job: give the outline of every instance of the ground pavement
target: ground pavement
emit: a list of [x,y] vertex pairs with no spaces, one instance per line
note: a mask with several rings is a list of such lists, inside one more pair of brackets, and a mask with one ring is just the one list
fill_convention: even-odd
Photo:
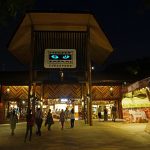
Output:
[[32,140],[24,143],[24,137],[25,133],[26,125],[25,123],[18,123],[14,136],[11,136],[10,132],[10,128],[8,124],[0,125],[0,150],[132,150],[150,150],[150,134],[146,133],[144,130],[146,126],[146,123],[137,123],[115,122],[106,122],[95,120],[93,122],[93,126],[89,126],[82,121],[75,121],[75,126],[72,130],[70,127],[70,123],[67,122],[64,130],[61,130],[60,124],[61,123],[57,122],[52,126],[51,131],[48,131],[43,122],[42,131],[42,136],[36,136],[35,132],[35,128],[34,128]]

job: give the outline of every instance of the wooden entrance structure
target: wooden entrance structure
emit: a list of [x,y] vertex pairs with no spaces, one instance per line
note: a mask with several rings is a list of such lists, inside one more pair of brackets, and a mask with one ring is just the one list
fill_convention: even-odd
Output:
[[[57,13],[30,12],[25,14],[25,15],[18,27],[9,44],[8,48],[11,53],[18,58],[18,60],[24,64],[28,65],[29,69],[29,79],[28,86],[29,84],[28,93],[28,105],[30,108],[30,100],[31,92],[34,98],[37,84],[43,87],[46,84],[72,84],[74,83],[81,84],[83,88],[83,95],[80,96],[84,98],[87,105],[88,121],[89,125],[92,125],[92,101],[91,86],[92,82],[91,71],[91,62],[102,64],[106,60],[113,49],[109,41],[100,27],[98,23],[93,15],[88,13]],[[77,61],[76,68],[70,69],[62,69],[64,70],[56,69],[48,69],[44,68],[44,50],[48,48],[57,49],[76,49],[77,57]],[[33,98],[32,107],[35,113],[35,102]],[[64,77],[62,81],[61,74],[63,71]],[[41,95],[44,96],[44,92],[43,94],[41,90]]]

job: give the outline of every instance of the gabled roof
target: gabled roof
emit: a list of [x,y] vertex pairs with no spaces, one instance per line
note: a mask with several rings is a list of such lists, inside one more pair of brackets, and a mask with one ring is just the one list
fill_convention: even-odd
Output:
[[89,47],[91,55],[91,59],[97,63],[101,63],[104,62],[109,55],[113,50],[113,49],[109,41],[100,27],[96,20],[92,14],[78,13],[54,13],[28,12],[30,13],[26,13],[22,21],[14,35],[11,40],[8,47],[9,51],[19,59],[22,63],[27,64],[31,61],[31,41],[32,41],[31,37],[32,33],[32,29],[35,31],[85,31],[89,29],[90,32]]

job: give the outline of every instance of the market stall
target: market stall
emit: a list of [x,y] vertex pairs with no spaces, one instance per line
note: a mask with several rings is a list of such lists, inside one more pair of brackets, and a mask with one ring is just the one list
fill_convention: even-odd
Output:
[[146,79],[139,81],[127,87],[126,88],[126,93],[124,93],[124,96],[122,100],[123,116],[123,117],[126,121],[133,122],[148,122],[150,119],[150,101],[149,96],[150,90],[149,86],[150,78],[146,78]]

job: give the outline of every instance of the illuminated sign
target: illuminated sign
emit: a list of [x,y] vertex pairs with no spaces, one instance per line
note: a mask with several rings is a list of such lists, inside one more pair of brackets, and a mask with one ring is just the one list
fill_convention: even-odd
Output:
[[47,68],[76,68],[76,50],[74,49],[45,49],[44,63],[44,67]]
[[64,103],[68,102],[68,99],[67,98],[63,98],[62,97],[61,102]]
[[50,54],[49,56],[49,60],[71,60],[71,55],[69,54]]

